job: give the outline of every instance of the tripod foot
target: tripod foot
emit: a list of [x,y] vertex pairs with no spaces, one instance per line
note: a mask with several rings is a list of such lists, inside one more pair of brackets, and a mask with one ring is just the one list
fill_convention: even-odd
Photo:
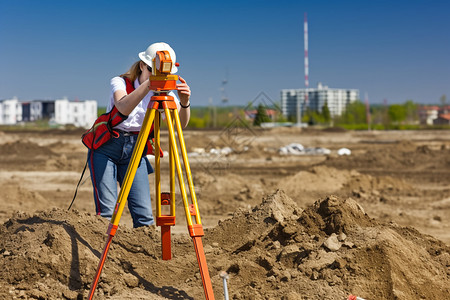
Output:
[[117,230],[118,226],[110,223],[107,231],[108,237],[102,254],[100,260],[93,283],[92,283],[88,299],[90,300],[93,299],[94,294],[101,274],[102,269],[106,259],[108,251],[110,247],[112,239],[114,236]]
[[208,269],[203,247],[202,240],[200,236],[194,236],[193,239],[194,246],[196,253],[203,285],[205,296],[207,300],[212,300],[214,299],[214,295]]

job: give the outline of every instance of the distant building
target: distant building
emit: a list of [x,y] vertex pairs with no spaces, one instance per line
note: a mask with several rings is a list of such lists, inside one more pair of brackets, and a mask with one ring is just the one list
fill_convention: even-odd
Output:
[[17,98],[14,98],[10,99],[0,100],[0,124],[8,125],[12,125],[17,124],[17,123],[22,121],[22,106],[18,99]]
[[54,115],[55,100],[34,100],[30,102],[22,102],[22,118],[24,122],[31,121],[35,121],[43,119],[53,119]]
[[420,124],[425,125],[433,125],[435,119],[437,119],[439,115],[439,107],[437,106],[423,106],[419,108],[419,118]]
[[[283,115],[287,117],[296,117],[298,110],[302,117],[308,106],[310,110],[321,112],[326,102],[331,116],[340,116],[345,110],[347,105],[359,99],[359,90],[355,89],[332,89],[319,83],[316,89],[312,88],[302,89],[285,89],[281,90],[281,106]],[[307,107],[305,105],[305,96],[308,95]]]
[[450,113],[446,114],[441,114],[437,117],[439,118],[434,119],[433,122],[434,125],[450,125]]
[[[246,110],[245,112],[244,110],[245,118],[246,120],[253,121],[255,118],[257,114],[257,110]],[[266,109],[266,114],[270,119],[271,121],[275,121],[276,119],[277,111],[272,109]]]
[[28,102],[19,102],[16,98],[9,100],[0,100],[0,124],[16,124],[19,122],[31,122],[39,120],[46,119],[55,124],[66,125],[71,124],[78,127],[83,127],[87,128],[91,126],[97,117],[97,101],[93,100],[77,101],[69,101],[68,99],[48,100],[35,100]]
[[97,101],[93,100],[77,101],[70,101],[66,99],[60,100],[55,100],[55,110],[54,119],[55,123],[64,125],[68,124],[72,124],[78,127],[90,127],[97,118]]
[[450,112],[450,105],[445,106],[439,107],[439,115],[444,114],[449,114]]

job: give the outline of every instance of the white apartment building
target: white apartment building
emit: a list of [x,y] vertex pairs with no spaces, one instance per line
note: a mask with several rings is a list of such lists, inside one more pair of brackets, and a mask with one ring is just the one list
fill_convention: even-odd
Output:
[[22,106],[18,99],[17,98],[14,98],[10,99],[0,100],[0,124],[8,125],[12,125],[17,124],[17,123],[22,121]]
[[75,126],[87,128],[91,127],[97,117],[97,101],[93,100],[75,101],[69,101],[68,99],[48,100],[36,100],[29,102],[21,102],[16,98],[8,100],[0,100],[0,124],[8,124],[12,125],[23,121],[24,122],[34,121],[42,119],[47,119],[52,123],[62,125],[66,125],[71,124]]
[[332,89],[319,83],[317,88],[297,89],[285,89],[281,90],[281,103],[283,115],[287,117],[296,117],[299,112],[301,117],[306,110],[305,101],[306,93],[308,96],[308,100],[307,105],[310,110],[321,112],[326,102],[331,116],[340,116],[345,110],[347,105],[359,99],[359,90],[355,89]]
[[55,100],[55,110],[54,119],[55,123],[63,125],[72,124],[78,127],[83,127],[88,128],[93,124],[97,117],[97,101],[93,100],[77,101],[70,101],[67,99],[61,99],[59,100]]

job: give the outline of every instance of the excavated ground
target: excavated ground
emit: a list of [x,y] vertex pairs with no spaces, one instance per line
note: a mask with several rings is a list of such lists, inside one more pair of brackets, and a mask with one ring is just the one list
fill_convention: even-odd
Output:
[[[189,156],[205,232],[203,243],[216,299],[223,299],[223,287],[219,272],[226,271],[229,275],[228,286],[231,299],[346,299],[350,293],[366,299],[446,299],[450,293],[450,197],[450,135],[448,131],[334,132],[292,129],[244,130],[230,127],[222,131],[184,131],[188,151],[228,147],[235,149],[233,153]],[[95,215],[89,178],[82,183],[72,210],[67,211],[86,158],[86,150],[80,142],[81,131],[54,130],[42,132],[0,132],[0,236],[0,299],[83,299],[87,297],[105,241],[109,221]],[[129,211],[125,211],[108,255],[94,299],[204,299],[202,284],[192,240],[187,233],[182,204],[177,193],[177,225],[173,227],[172,248],[174,257],[168,261],[161,260],[160,231],[155,227],[132,229]],[[310,155],[288,156],[278,155],[277,149],[290,143],[300,143],[307,147],[324,147],[332,150],[330,155]],[[336,150],[344,146],[352,150],[351,156],[336,156]],[[162,174],[167,173],[168,162],[162,159]],[[167,180],[163,177],[163,190],[168,190]]]

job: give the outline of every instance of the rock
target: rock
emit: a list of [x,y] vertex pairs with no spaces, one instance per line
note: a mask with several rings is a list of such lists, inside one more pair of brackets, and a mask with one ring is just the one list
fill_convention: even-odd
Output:
[[298,267],[301,272],[309,273],[309,270],[320,270],[329,266],[334,263],[337,258],[338,257],[336,253],[332,252],[327,252],[323,250],[320,250],[316,253],[311,254],[307,261],[302,264],[301,263]]
[[333,234],[331,234],[329,238],[324,242],[323,246],[324,246],[331,251],[336,251],[340,249],[341,248],[341,244],[338,240],[337,236],[334,232]]
[[72,300],[76,300],[78,297],[78,293],[76,291],[66,290],[64,292],[63,290],[63,294],[62,292],[64,298],[67,299]]
[[278,257],[278,260],[282,263],[287,266],[293,266],[297,258],[300,254],[300,250],[298,246],[299,245],[294,244],[293,245],[289,245],[283,248],[281,252]]
[[345,241],[342,245],[346,247],[351,248],[355,247],[354,243],[353,243],[349,241]]
[[279,241],[273,241],[272,247],[274,248],[272,249],[280,249],[281,247],[281,245]]
[[129,273],[127,273],[123,275],[123,278],[127,286],[131,288],[137,287],[139,284],[139,279],[133,275]]
[[286,282],[291,280],[291,275],[289,271],[287,270],[285,270],[280,272],[280,280]]

